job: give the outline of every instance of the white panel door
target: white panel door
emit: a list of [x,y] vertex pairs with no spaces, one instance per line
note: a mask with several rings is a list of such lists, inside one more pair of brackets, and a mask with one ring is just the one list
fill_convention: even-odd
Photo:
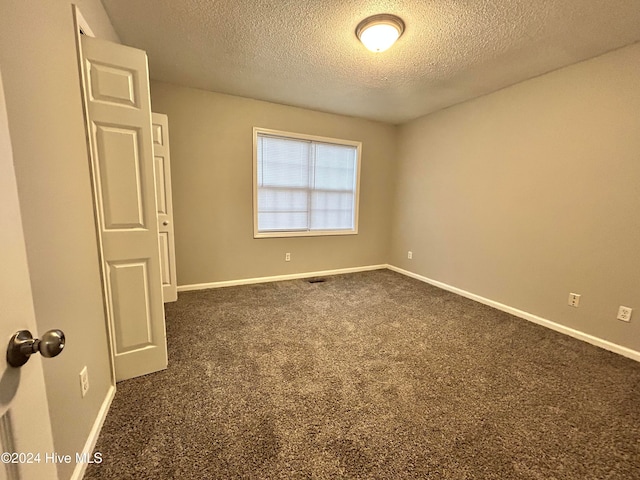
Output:
[[157,222],[149,87],[146,52],[140,50],[81,35],[82,70],[85,106],[87,117],[97,218],[101,239],[103,271],[114,356],[116,381],[151,373],[167,367],[167,354]]
[[[17,331],[27,329],[37,338],[37,332],[18,197],[2,82],[0,77],[0,217],[3,221],[0,230],[0,251],[2,255],[2,267],[0,271],[0,336],[3,359],[0,365],[1,388],[0,393],[0,454],[10,454],[8,461],[4,456],[0,465],[0,480],[58,479],[56,465],[47,461],[45,455],[54,451],[41,359],[39,354],[33,355],[27,363],[19,368],[10,367],[4,358],[9,340]],[[33,453],[30,457],[17,457],[14,453]],[[32,463],[19,463],[21,459]]]
[[177,281],[175,261],[175,252],[172,197],[168,121],[167,115],[152,112],[152,132],[155,167],[156,197],[162,279],[164,303],[177,301]]

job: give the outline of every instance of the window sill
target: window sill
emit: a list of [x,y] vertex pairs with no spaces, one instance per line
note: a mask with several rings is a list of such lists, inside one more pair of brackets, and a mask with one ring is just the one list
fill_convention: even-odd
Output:
[[349,235],[357,235],[358,233],[357,229],[352,230],[317,231],[284,231],[262,232],[254,232],[254,239],[263,238],[277,238],[300,237],[334,236]]

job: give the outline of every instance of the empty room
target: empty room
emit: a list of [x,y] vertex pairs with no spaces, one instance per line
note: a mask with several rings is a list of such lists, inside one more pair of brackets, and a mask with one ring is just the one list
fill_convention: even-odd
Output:
[[0,155],[2,207],[0,317],[7,351],[0,376],[0,479],[334,479],[640,479],[640,3],[636,0],[408,0],[77,0],[0,0]]

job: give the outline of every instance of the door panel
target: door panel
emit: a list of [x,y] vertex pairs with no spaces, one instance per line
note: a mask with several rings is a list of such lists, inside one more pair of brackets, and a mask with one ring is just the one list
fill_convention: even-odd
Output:
[[161,260],[162,282],[163,286],[171,286],[171,276],[170,278],[171,268],[169,262],[170,255],[169,248],[169,241],[167,232],[159,232],[159,241]]
[[[168,210],[167,208],[166,179],[165,164],[166,158],[159,156],[155,156],[155,169],[156,187],[157,209],[158,213],[162,215],[166,215]],[[155,146],[153,150],[157,150]]]
[[[24,464],[0,462],[0,480],[58,479],[56,465],[45,461],[44,455],[54,451],[46,392],[40,355],[34,355],[27,363],[19,368],[9,367],[4,359],[0,361],[1,388],[0,393],[0,453],[29,452],[42,454],[39,463]],[[0,337],[3,356],[11,336],[20,330],[27,329],[37,338],[37,332],[18,196],[1,76],[0,77],[0,217],[4,221],[0,230],[0,250],[2,254],[2,267],[0,271]]]
[[139,153],[139,132],[135,129],[117,128],[95,124],[96,152],[95,161],[98,166],[99,173],[98,180],[98,189],[102,202],[101,216],[104,220],[105,229],[144,228],[143,195],[141,183],[142,174]]
[[162,114],[152,113],[152,129],[155,164],[156,200],[162,275],[164,302],[177,301],[177,277],[175,263],[175,250],[173,220],[170,159],[168,127],[168,117]]
[[[109,264],[109,273],[111,298],[118,298],[117,302],[112,303],[113,318],[116,335],[116,350],[123,353],[152,345],[152,322],[148,294],[148,275],[147,262],[134,262],[130,263]],[[136,318],[141,320],[134,322],[127,321],[131,318]]]
[[140,108],[140,103],[139,98],[136,94],[134,78],[135,71],[115,67],[101,64],[97,62],[90,62],[88,69],[90,92],[92,101],[103,101],[107,103],[118,103],[126,106],[130,106]]
[[89,37],[82,35],[81,43],[84,88],[96,205],[102,248],[103,269],[114,348],[115,373],[117,381],[164,369],[167,365],[167,357],[158,232],[149,88],[146,53],[140,50]]

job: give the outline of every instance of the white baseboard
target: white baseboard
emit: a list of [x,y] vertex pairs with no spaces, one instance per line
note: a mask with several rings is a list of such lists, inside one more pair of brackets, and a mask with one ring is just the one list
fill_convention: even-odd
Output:
[[640,352],[628,348],[559,324],[535,315],[500,303],[455,287],[391,265],[387,265],[388,269],[424,282],[497,309],[518,317],[586,342],[607,350],[624,356],[634,360],[640,362]]
[[265,277],[250,278],[244,279],[197,284],[183,285],[177,287],[178,292],[208,289],[242,285],[263,283],[290,280],[303,278],[334,275],[359,272],[384,269],[389,267],[385,264],[373,265],[321,271],[299,273],[282,275]]
[[[109,389],[90,432],[82,452],[84,458],[91,458],[101,430],[112,402],[115,395],[116,388],[113,384]],[[71,480],[81,480],[83,477],[88,466],[88,463],[76,463],[76,466],[71,476]]]

